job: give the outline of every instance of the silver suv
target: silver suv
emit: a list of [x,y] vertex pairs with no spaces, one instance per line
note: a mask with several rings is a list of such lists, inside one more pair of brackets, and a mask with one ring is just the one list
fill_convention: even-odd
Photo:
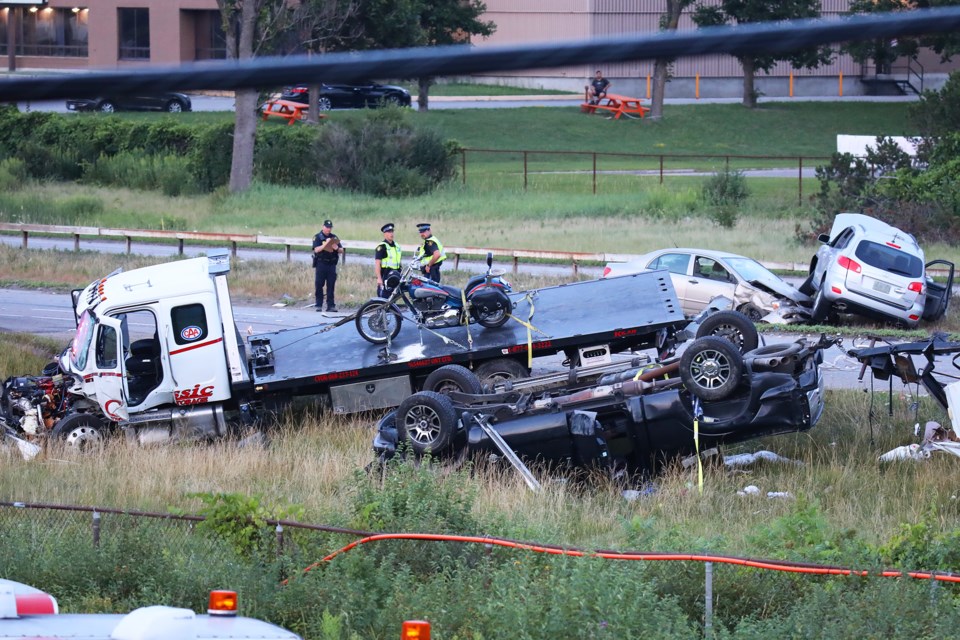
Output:
[[[929,320],[937,319],[944,314],[949,297],[949,288],[927,280],[923,252],[912,235],[869,216],[855,213],[841,213],[836,216],[830,233],[820,235],[818,239],[823,243],[812,260],[809,278],[800,289],[814,296],[812,318],[814,322],[823,322],[835,312],[848,312],[897,322],[914,328],[922,318]],[[930,291],[932,304],[927,305],[928,287]],[[931,307],[925,314],[925,305]]]

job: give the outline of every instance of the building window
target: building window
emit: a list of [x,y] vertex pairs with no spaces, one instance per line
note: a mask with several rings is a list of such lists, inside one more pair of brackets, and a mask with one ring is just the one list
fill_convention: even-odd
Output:
[[145,8],[118,8],[119,36],[119,49],[118,56],[120,60],[138,59],[142,60],[150,58],[149,10]]
[[214,9],[213,11],[196,11],[195,33],[196,47],[195,60],[226,59],[226,40],[220,12]]
[[7,52],[7,21],[10,17],[9,11],[18,11],[17,17],[16,54],[29,56],[84,57],[88,55],[87,9],[58,9],[48,7],[35,11],[9,9],[2,12],[3,23],[0,27],[0,35],[3,45],[0,51]]

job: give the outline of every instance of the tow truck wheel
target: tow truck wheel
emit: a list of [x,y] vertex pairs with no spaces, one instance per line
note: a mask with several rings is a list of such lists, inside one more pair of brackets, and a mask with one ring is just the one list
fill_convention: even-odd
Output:
[[398,442],[408,442],[415,453],[421,455],[430,452],[437,453],[447,448],[450,444],[456,431],[457,419],[453,404],[449,397],[432,391],[421,391],[406,398],[397,409],[396,423]]
[[481,383],[477,376],[467,368],[460,365],[446,365],[430,373],[424,382],[423,390],[447,394],[452,391],[478,395],[482,392]]
[[63,418],[53,427],[52,432],[53,437],[61,441],[69,449],[85,453],[99,449],[103,443],[103,429],[102,422],[96,417],[90,414],[77,413]]
[[743,371],[743,356],[728,339],[712,336],[696,339],[681,355],[680,370],[681,379],[686,389],[702,400],[712,401],[724,399],[732,393],[739,384]]
[[477,367],[475,372],[477,377],[483,385],[492,386],[499,382],[501,382],[529,377],[530,374],[528,369],[518,361],[508,358],[500,358],[483,363]]
[[756,328],[749,318],[742,313],[731,310],[725,310],[716,312],[706,318],[700,325],[697,331],[696,337],[713,336],[726,339],[736,346],[737,350],[742,354],[756,349],[759,343],[759,337]]
[[374,344],[385,344],[396,337],[400,332],[402,317],[399,312],[385,301],[375,299],[367,302],[359,309],[355,317],[355,322],[358,333],[366,340]]

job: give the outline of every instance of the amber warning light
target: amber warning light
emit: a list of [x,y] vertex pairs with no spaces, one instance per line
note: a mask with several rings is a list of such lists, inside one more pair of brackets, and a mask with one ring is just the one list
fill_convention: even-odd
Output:
[[430,640],[430,626],[429,622],[417,620],[403,622],[402,629],[401,640]]
[[233,616],[237,615],[237,594],[235,591],[215,590],[210,592],[208,608],[208,614],[219,616]]

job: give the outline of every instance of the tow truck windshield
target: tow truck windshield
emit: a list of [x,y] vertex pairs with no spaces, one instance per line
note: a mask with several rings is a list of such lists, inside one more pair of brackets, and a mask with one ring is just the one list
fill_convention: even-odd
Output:
[[77,330],[70,348],[70,363],[76,371],[83,371],[85,368],[91,342],[94,332],[95,324],[95,317],[91,314],[89,310],[85,310],[81,316],[78,322]]

